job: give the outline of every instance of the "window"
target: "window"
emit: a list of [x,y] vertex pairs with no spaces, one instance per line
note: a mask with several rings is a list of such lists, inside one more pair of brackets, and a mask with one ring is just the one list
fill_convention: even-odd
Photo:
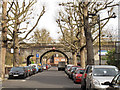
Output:
[[120,76],[119,74],[116,84],[117,82],[117,85],[120,85]]
[[93,73],[94,76],[116,76],[114,75],[118,74],[118,71],[115,70],[115,68],[94,68]]

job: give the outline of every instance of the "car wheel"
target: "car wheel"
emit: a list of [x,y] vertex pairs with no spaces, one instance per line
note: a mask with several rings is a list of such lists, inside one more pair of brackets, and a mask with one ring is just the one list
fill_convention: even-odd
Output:
[[25,73],[22,77],[23,80],[25,77]]
[[76,80],[74,78],[73,80],[76,85]]
[[60,68],[58,68],[58,71],[60,71]]
[[14,77],[10,76],[9,77],[8,79],[12,79]]
[[83,79],[84,84],[82,85],[81,83],[81,88],[82,90],[86,90],[86,84],[84,80]]
[[89,90],[93,90],[91,87],[91,85],[90,83]]
[[69,75],[70,80],[71,79],[71,75]]
[[86,90],[86,87],[82,85],[81,86],[81,90]]

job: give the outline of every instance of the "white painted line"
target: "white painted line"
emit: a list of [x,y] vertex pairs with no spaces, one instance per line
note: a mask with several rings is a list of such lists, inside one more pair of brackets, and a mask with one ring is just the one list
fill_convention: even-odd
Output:
[[25,82],[27,80],[8,80],[11,81],[20,81]]

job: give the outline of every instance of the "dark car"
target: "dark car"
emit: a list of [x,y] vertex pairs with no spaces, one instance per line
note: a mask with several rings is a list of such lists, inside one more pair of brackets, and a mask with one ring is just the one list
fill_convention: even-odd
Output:
[[27,73],[25,69],[25,67],[15,67],[11,68],[11,69],[9,73],[9,78],[13,78],[17,77],[26,78],[27,77]]
[[66,62],[60,61],[62,62],[58,62],[58,71],[62,70],[65,71],[65,68]]
[[120,74],[116,75],[113,79],[112,82],[105,82],[104,85],[109,85],[109,87],[105,90],[120,90]]

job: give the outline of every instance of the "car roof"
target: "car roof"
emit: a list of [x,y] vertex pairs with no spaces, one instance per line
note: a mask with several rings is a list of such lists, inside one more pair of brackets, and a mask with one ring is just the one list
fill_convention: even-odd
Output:
[[77,68],[77,70],[86,70],[83,68]]
[[66,66],[75,66],[73,64],[69,64]]
[[90,67],[97,68],[118,68],[116,66],[108,65],[89,65]]

